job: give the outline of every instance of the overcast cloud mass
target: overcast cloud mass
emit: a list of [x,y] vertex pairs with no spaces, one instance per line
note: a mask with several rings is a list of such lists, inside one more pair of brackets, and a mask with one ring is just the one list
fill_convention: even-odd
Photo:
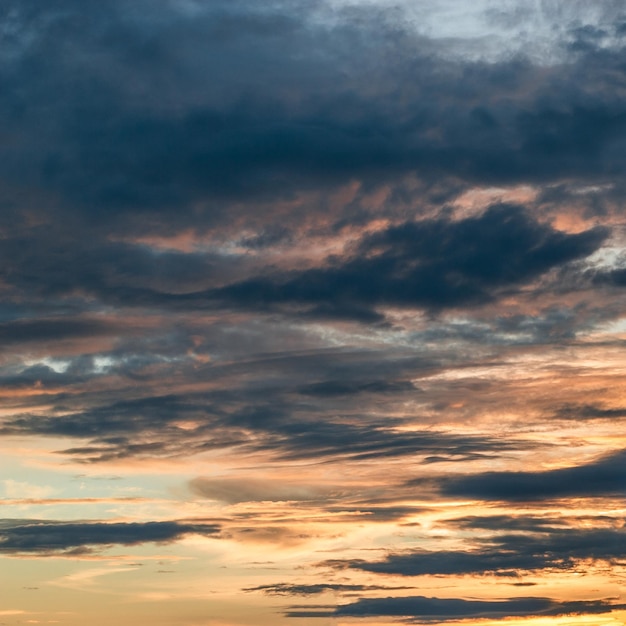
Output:
[[626,625],[626,358],[626,64],[626,7],[622,1],[518,0],[6,0],[0,4],[0,555],[0,621],[5,624],[243,626],[439,623],[610,626]]

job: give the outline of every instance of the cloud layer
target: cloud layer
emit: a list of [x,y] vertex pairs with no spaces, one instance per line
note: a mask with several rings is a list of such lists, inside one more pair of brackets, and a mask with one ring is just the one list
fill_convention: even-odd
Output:
[[5,0],[0,9],[0,440],[0,557],[12,560],[2,587],[16,603],[2,619],[58,620],[71,626],[142,623],[289,623],[297,618],[446,622],[576,616],[582,625],[623,621],[625,453],[624,408],[626,128],[624,64],[626,13],[622,2],[445,0],[388,3],[382,0]]

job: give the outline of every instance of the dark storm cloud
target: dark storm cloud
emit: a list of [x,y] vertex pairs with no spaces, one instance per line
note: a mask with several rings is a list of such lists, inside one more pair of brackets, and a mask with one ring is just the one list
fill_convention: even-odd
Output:
[[89,552],[95,548],[103,548],[115,545],[137,545],[145,543],[169,543],[190,534],[209,536],[217,535],[220,530],[218,525],[205,522],[172,521],[123,523],[90,522],[71,522],[44,520],[27,520],[0,520],[0,553],[9,554],[27,554],[36,553],[42,555],[48,554]]
[[535,221],[518,206],[493,206],[482,215],[457,221],[439,219],[405,223],[367,236],[359,242],[355,256],[347,259],[330,258],[327,267],[309,270],[281,279],[255,278],[219,289],[214,296],[237,305],[259,307],[283,304],[298,304],[318,307],[324,302],[330,307],[351,304],[363,306],[405,306],[435,309],[489,303],[500,291],[514,293],[517,288],[555,267],[589,255],[599,247],[608,234],[605,229],[596,228],[572,236]]
[[337,568],[348,568],[371,572],[404,576],[492,574],[513,577],[540,570],[574,570],[580,561],[587,560],[615,562],[626,557],[626,531],[622,528],[608,528],[596,530],[583,530],[567,528],[542,529],[536,534],[506,534],[482,540],[480,546],[472,550],[428,551],[423,550],[389,555],[382,561],[372,562],[360,560],[346,561],[338,560],[325,563]]
[[[262,192],[293,175],[338,178],[370,165],[384,168],[393,137],[367,125],[374,112],[362,111],[353,122],[346,113],[359,111],[364,101],[339,86],[346,73],[357,69],[349,49],[354,45],[361,51],[361,60],[373,59],[357,29],[345,23],[334,28],[310,20],[319,3],[226,3],[207,3],[191,14],[168,2],[150,3],[143,12],[138,2],[114,1],[103,5],[67,0],[43,7],[31,2],[9,2],[3,10],[10,25],[3,40],[2,74],[8,84],[19,86],[0,102],[10,121],[24,128],[26,138],[7,147],[26,173],[40,184],[61,191],[70,203],[81,208],[87,204],[114,212],[138,207],[164,208],[175,204],[182,214],[191,202],[208,194]],[[38,148],[26,128],[35,124],[42,144]],[[389,33],[374,37],[382,46],[389,42]],[[302,104],[289,104],[293,91]],[[332,112],[341,101],[344,113]]]
[[103,3],[62,0],[50,3],[10,0],[1,9],[7,26],[0,44],[0,72],[5,88],[0,104],[10,140],[4,144],[3,178],[59,194],[62,204],[114,229],[117,216],[159,209],[163,217],[141,227],[165,231],[168,224],[213,222],[226,211],[213,200],[202,209],[200,201],[235,196],[289,195],[295,189],[332,184],[358,177],[382,182],[413,171],[428,179],[453,176],[472,182],[543,181],[560,177],[619,176],[624,170],[623,148],[626,128],[622,99],[612,87],[623,72],[621,48],[601,46],[585,30],[578,38],[587,46],[555,70],[534,67],[528,60],[469,61],[444,59],[437,44],[411,32],[411,27],[378,7],[332,11],[321,2],[210,2],[189,9],[175,3],[120,0]]
[[512,617],[534,617],[567,615],[600,614],[622,609],[626,606],[622,604],[615,604],[605,600],[576,601],[562,602],[542,597],[525,597],[502,600],[467,600],[452,598],[438,598],[419,596],[407,597],[363,598],[353,603],[339,606],[333,611],[310,612],[298,610],[287,611],[286,615],[290,617],[326,617],[334,615],[348,617],[365,617],[390,616],[411,618],[417,622],[442,622],[476,618],[497,619]]
[[526,501],[574,497],[592,497],[623,496],[626,492],[626,450],[620,450],[589,464],[553,470],[532,472],[494,472],[450,478],[442,482],[442,493],[448,496],[480,499],[487,500]]
[[[58,0],[52,3],[10,0],[0,9],[7,25],[0,36],[0,78],[6,87],[0,97],[3,198],[0,277],[7,286],[7,303],[55,308],[69,302],[78,310],[111,306],[173,311],[215,310],[219,305],[318,321],[354,320],[383,328],[388,321],[377,308],[392,306],[438,309],[484,304],[598,249],[608,231],[596,229],[568,235],[539,222],[518,207],[491,209],[482,216],[455,222],[442,219],[405,222],[361,240],[346,258],[328,258],[324,265],[296,273],[280,273],[273,267],[251,270],[237,255],[220,255],[213,249],[224,239],[256,251],[283,241],[298,242],[303,211],[320,232],[372,219],[366,211],[348,207],[330,210],[325,199],[298,206],[299,193],[312,190],[324,197],[355,179],[370,190],[414,175],[438,192],[438,207],[468,185],[542,182],[578,176],[588,182],[618,178],[624,169],[624,106],[612,85],[623,72],[620,49],[597,43],[587,30],[575,36],[588,43],[556,71],[519,58],[486,62],[449,57],[437,42],[415,34],[410,24],[377,7],[330,10],[323,2],[217,2],[193,4],[115,0],[105,3]],[[155,252],[132,238],[152,234],[171,236],[187,230],[210,238],[210,252]],[[397,187],[380,213],[420,214],[422,198],[404,198]],[[278,197],[296,203],[288,215],[273,208]]]

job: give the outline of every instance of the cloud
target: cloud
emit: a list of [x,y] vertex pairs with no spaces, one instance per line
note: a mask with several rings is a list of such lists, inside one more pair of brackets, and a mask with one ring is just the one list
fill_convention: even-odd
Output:
[[415,391],[416,388],[411,381],[388,381],[384,380],[361,382],[328,380],[323,382],[313,383],[300,388],[299,392],[305,395],[325,397],[332,397],[365,393],[395,393],[411,391]]
[[608,234],[602,227],[576,234],[567,234],[535,221],[519,206],[493,206],[481,215],[458,221],[440,219],[406,223],[366,236],[359,242],[354,257],[345,259],[330,258],[327,267],[311,269],[282,279],[269,277],[255,278],[221,288],[212,294],[215,298],[234,305],[261,308],[277,305],[306,305],[314,312],[323,305],[331,312],[333,308],[394,306],[438,309],[485,304],[501,293],[513,294],[522,286],[553,268],[589,255],[599,247]]
[[[375,184],[415,173],[426,180],[453,178],[474,184],[617,176],[624,170],[623,148],[626,127],[622,101],[614,89],[615,77],[623,75],[621,47],[593,38],[589,29],[580,29],[576,40],[586,43],[556,67],[537,66],[523,56],[512,57],[506,46],[489,63],[463,55],[445,56],[453,44],[417,33],[404,13],[393,13],[375,5],[342,9],[323,2],[210,2],[189,11],[189,5],[162,1],[150,4],[117,0],[102,5],[65,0],[50,4],[12,0],[3,11],[10,27],[5,35],[0,73],[7,88],[0,102],[6,129],[19,129],[4,146],[7,156],[0,177],[28,189],[44,189],[60,199],[54,211],[71,216],[73,227],[80,227],[80,216],[102,228],[168,231],[169,227],[205,226],[229,219],[230,199],[289,198],[295,190],[329,187],[358,178]],[[620,22],[615,15],[605,20],[615,30]],[[148,213],[159,217],[141,220]]]
[[571,404],[559,408],[555,416],[561,418],[575,420],[594,420],[598,419],[617,420],[626,417],[626,408],[607,408],[593,404],[580,404],[582,405]]
[[546,515],[528,515],[504,514],[500,515],[478,516],[468,516],[446,520],[445,524],[457,528],[468,530],[484,529],[498,532],[513,531],[535,533],[547,533],[564,529],[571,525],[575,526],[587,522],[596,525],[601,525],[615,520],[608,516],[599,516],[569,518]]
[[[443,623],[455,620],[601,613],[622,607],[607,600],[566,601],[567,587],[584,569],[591,588],[603,589],[622,573],[626,541],[623,519],[566,513],[579,497],[591,508],[625,496],[625,451],[615,451],[578,466],[571,460],[614,447],[623,433],[620,387],[625,274],[623,212],[626,174],[625,13],[622,1],[547,0],[400,2],[326,0],[6,0],[0,4],[0,307],[0,437],[16,473],[3,508],[45,506],[77,514],[77,506],[132,511],[134,521],[10,519],[0,523],[0,554],[11,557],[77,556],[123,547],[177,542],[193,535],[229,541],[210,567],[230,567],[218,594],[241,590],[292,598],[342,597],[341,606],[288,608],[290,616],[374,617]],[[182,506],[229,512],[230,519],[150,521],[139,516],[168,503],[113,497],[158,488],[165,471],[185,481]],[[402,597],[414,588],[385,586],[389,576],[435,576],[446,589],[498,588],[490,599]],[[165,620],[173,589],[147,590],[137,573],[138,590],[111,583],[134,602],[155,596]],[[508,598],[514,586],[539,583],[559,579],[559,598]],[[128,482],[105,485],[70,479],[79,463],[95,476],[109,463]],[[42,471],[63,497],[45,500],[18,493]],[[189,601],[207,591],[193,582],[201,570],[181,562],[177,578]],[[278,582],[243,571],[256,559],[272,559]],[[301,570],[330,557],[329,570]],[[540,470],[558,454],[564,468]]]
[[281,596],[308,596],[319,595],[325,593],[331,593],[354,594],[355,592],[389,590],[401,590],[410,589],[410,587],[390,587],[375,585],[347,584],[331,583],[306,584],[276,583],[243,589],[243,591],[250,592],[262,592],[268,595]]
[[[281,365],[265,360],[258,362],[262,372],[248,363],[242,368],[249,380],[254,370],[260,376],[259,381],[241,385],[238,378],[216,391],[148,395],[142,398],[120,399],[100,404],[104,398],[97,396],[91,400],[96,406],[83,408],[90,396],[80,398],[72,411],[72,397],[60,395],[57,406],[43,414],[27,413],[6,418],[0,428],[2,435],[30,435],[84,439],[86,443],[65,449],[63,453],[88,462],[103,462],[130,457],[186,456],[216,449],[237,448],[240,455],[267,452],[285,460],[320,458],[370,459],[419,455],[429,456],[432,460],[474,459],[533,444],[518,441],[504,443],[498,438],[421,428],[406,432],[404,419],[387,415],[383,407],[381,414],[363,411],[361,406],[349,406],[343,416],[327,415],[325,403],[303,403],[289,394],[289,379],[296,365],[302,368],[301,375],[330,363],[331,355],[322,355],[317,363],[317,355],[309,355],[302,359],[287,359]],[[348,371],[348,378],[354,377],[360,368],[379,367],[380,361],[370,363],[368,357],[362,364],[337,361],[329,366],[337,372]],[[271,372],[268,367],[287,377],[276,389],[263,383]],[[209,367],[200,374],[200,381],[209,373],[218,381],[220,370]],[[394,369],[412,365],[390,362],[388,369],[391,376]],[[130,381],[146,383],[145,378],[130,377]],[[198,371],[190,370],[190,378],[196,376]],[[225,377],[237,374],[230,369]],[[295,390],[303,388],[298,380]],[[406,393],[402,385],[399,394]]]
[[59,554],[80,554],[90,552],[97,548],[102,549],[115,545],[131,546],[146,543],[170,543],[190,534],[214,536],[220,532],[220,525],[204,522],[173,521],[124,523],[118,522],[70,522],[46,520],[6,520],[0,520],[0,553],[17,555],[24,554],[52,555]]
[[15,347],[16,345],[79,338],[92,338],[101,335],[118,335],[123,329],[102,319],[72,319],[67,317],[56,319],[15,320],[17,321],[0,323],[0,345]]
[[626,493],[626,450],[622,450],[609,454],[594,462],[584,465],[545,471],[527,472],[491,472],[445,479],[442,483],[441,492],[448,496],[480,499],[484,500],[527,501],[574,497],[594,497],[621,496]]
[[[431,598],[420,596],[410,597],[378,598],[363,598],[354,603],[338,606],[334,613],[338,616],[363,617],[386,616],[409,617],[421,622],[455,621],[459,619],[482,618],[501,619],[511,617],[518,617],[599,614],[607,613],[624,608],[624,604],[615,604],[602,600],[561,602],[541,597],[526,597],[503,600],[465,600],[453,598]],[[288,613],[289,616],[296,617],[295,613]]]
[[479,546],[469,550],[445,550],[433,551],[421,550],[390,554],[382,561],[371,562],[361,560],[345,561],[339,560],[326,562],[329,566],[386,574],[394,574],[403,576],[493,574],[500,576],[518,576],[526,572],[551,569],[560,570],[574,570],[580,561],[588,560],[613,562],[626,556],[626,531],[622,528],[607,528],[595,530],[581,530],[573,528],[544,529],[540,534],[533,535],[518,533],[506,534],[478,540]]
[[[504,294],[510,295],[550,271],[586,257],[600,248],[610,231],[599,226],[576,234],[565,233],[538,221],[519,205],[490,206],[483,214],[456,221],[444,218],[405,222],[363,237],[343,256],[329,256],[320,265],[298,272],[263,268],[261,274],[238,257],[205,252],[186,253],[171,251],[156,252],[149,247],[131,243],[93,242],[88,247],[75,237],[62,236],[59,243],[50,240],[45,231],[32,233],[31,239],[8,240],[0,253],[4,262],[5,280],[16,295],[27,292],[33,302],[45,297],[60,302],[78,293],[83,298],[95,298],[103,305],[140,308],[172,312],[219,311],[221,307],[240,308],[262,312],[281,311],[288,315],[321,319],[352,319],[368,324],[385,321],[379,307],[421,308],[438,310],[486,304]],[[0,326],[0,341],[19,343],[45,339],[57,330],[56,339],[111,334],[117,329],[97,319],[77,319],[74,327],[65,319],[16,321]],[[240,281],[241,275],[253,273]]]

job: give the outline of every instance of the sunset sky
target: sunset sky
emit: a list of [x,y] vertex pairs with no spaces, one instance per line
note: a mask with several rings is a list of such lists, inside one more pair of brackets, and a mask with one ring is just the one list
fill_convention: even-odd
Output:
[[0,623],[78,626],[252,626],[439,625],[618,626],[626,623],[626,2],[616,0],[1,0],[0,16]]

